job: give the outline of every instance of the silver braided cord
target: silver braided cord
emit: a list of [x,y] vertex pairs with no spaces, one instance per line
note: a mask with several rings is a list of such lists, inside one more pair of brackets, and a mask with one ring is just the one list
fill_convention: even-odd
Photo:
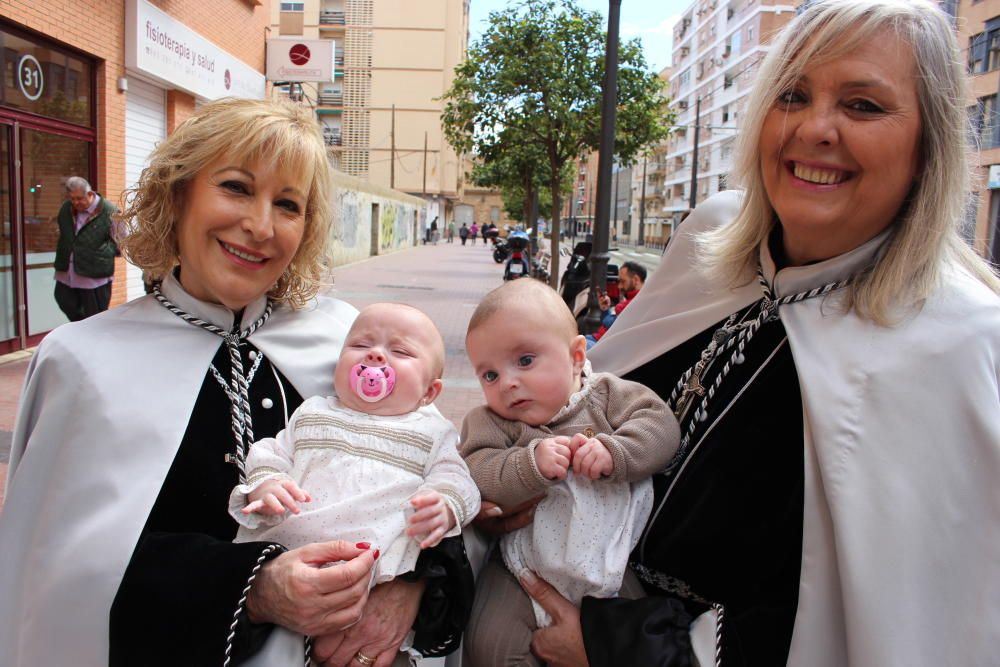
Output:
[[[247,447],[254,441],[248,391],[250,381],[245,373],[239,350],[240,344],[268,320],[272,311],[273,305],[269,299],[262,315],[244,331],[237,333],[227,331],[216,325],[193,316],[179,308],[165,297],[160,290],[160,283],[155,283],[153,289],[154,296],[160,304],[186,322],[221,337],[227,346],[230,359],[230,381],[227,385],[213,364],[211,368],[213,374],[222,386],[231,406],[231,428],[235,443],[235,451],[233,456],[226,459],[235,463],[238,469],[240,483],[246,483],[245,460]],[[254,375],[263,355],[258,355],[250,373],[250,380]]]
[[719,603],[715,603],[711,606],[716,612],[717,616],[716,629],[716,639],[715,662],[716,667],[722,667],[722,638],[724,614],[724,606]]
[[264,548],[257,560],[255,565],[250,574],[237,605],[227,638],[223,667],[227,667],[230,663],[233,644],[239,619],[244,609],[249,591],[259,571],[269,555],[280,548],[278,545],[273,544]]
[[[752,320],[736,323],[736,314],[730,316],[725,324],[715,331],[709,344],[701,354],[698,362],[683,373],[671,395],[668,405],[680,421],[686,416],[695,396],[700,396],[701,400],[688,418],[678,451],[663,472],[669,474],[682,462],[687,452],[694,433],[700,424],[707,421],[709,404],[732,368],[744,362],[743,350],[763,324],[777,320],[779,308],[788,304],[826,295],[849,285],[853,277],[777,299],[761,268],[758,263],[757,277],[764,296],[749,308],[748,313],[759,307],[758,315]],[[733,351],[710,386],[706,388],[701,383],[702,376],[712,363],[728,351]]]

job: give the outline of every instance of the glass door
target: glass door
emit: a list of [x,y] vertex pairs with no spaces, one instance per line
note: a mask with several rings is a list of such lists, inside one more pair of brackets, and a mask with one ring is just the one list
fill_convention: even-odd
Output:
[[13,222],[13,204],[11,195],[13,191],[12,174],[11,125],[0,124],[0,226],[0,283],[0,354],[20,348],[17,303],[18,272],[15,260],[15,238],[16,228]]

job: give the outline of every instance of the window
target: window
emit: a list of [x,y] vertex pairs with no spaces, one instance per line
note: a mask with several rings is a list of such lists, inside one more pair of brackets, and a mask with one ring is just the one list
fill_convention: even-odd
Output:
[[280,2],[280,11],[303,12],[304,10],[304,2]]
[[727,184],[728,174],[720,174],[718,178],[718,191],[721,192],[727,189]]
[[968,69],[969,73],[979,73],[984,71],[983,66],[984,59],[983,46],[985,45],[986,33],[980,33],[969,37],[968,58]]
[[754,30],[752,26],[750,26],[747,30],[747,39],[748,43],[753,43],[754,36]]
[[729,105],[724,105],[721,112],[722,114],[722,124],[728,123],[730,115],[729,110]]
[[680,87],[684,87],[690,83],[690,78],[691,74],[690,72],[690,68],[683,70],[679,76],[678,81]]
[[985,23],[985,31],[969,37],[968,54],[968,70],[970,74],[977,74],[1000,69],[1000,17],[995,17]]
[[989,72],[990,71],[1000,68],[1000,30],[995,30],[989,34],[988,57],[987,67]]
[[724,82],[723,86],[725,90],[726,89],[731,88],[734,83],[735,78],[733,74],[727,72],[724,76]]
[[978,142],[980,148],[993,148],[1000,145],[1000,119],[997,115],[997,94],[979,98],[977,105],[969,108],[971,131],[971,139],[973,143]]
[[740,31],[736,31],[731,37],[730,43],[732,51],[738,54],[741,48],[741,35]]

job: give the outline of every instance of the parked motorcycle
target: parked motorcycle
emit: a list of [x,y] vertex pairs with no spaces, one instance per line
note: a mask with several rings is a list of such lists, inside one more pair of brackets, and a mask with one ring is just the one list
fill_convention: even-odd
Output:
[[[561,279],[560,286],[560,294],[579,324],[586,315],[591,279],[591,269],[589,261],[592,248],[592,242],[579,242],[575,247]],[[608,295],[614,304],[620,297],[618,278],[619,269],[618,265],[609,263],[607,267],[606,282]]]
[[504,262],[509,257],[511,252],[506,241],[502,238],[499,237],[499,232],[496,230],[490,230],[488,237],[494,247],[492,255],[495,262],[499,264]]
[[507,236],[506,245],[510,252],[510,256],[507,260],[503,278],[506,281],[528,276],[530,268],[528,255],[530,251],[530,237],[524,231],[514,231]]

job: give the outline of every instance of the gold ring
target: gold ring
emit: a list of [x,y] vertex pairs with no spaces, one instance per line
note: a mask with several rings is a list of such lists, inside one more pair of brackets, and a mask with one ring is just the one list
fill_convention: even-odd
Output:
[[354,657],[355,660],[362,665],[368,666],[374,664],[376,659],[371,657],[367,656],[360,651],[358,651]]

